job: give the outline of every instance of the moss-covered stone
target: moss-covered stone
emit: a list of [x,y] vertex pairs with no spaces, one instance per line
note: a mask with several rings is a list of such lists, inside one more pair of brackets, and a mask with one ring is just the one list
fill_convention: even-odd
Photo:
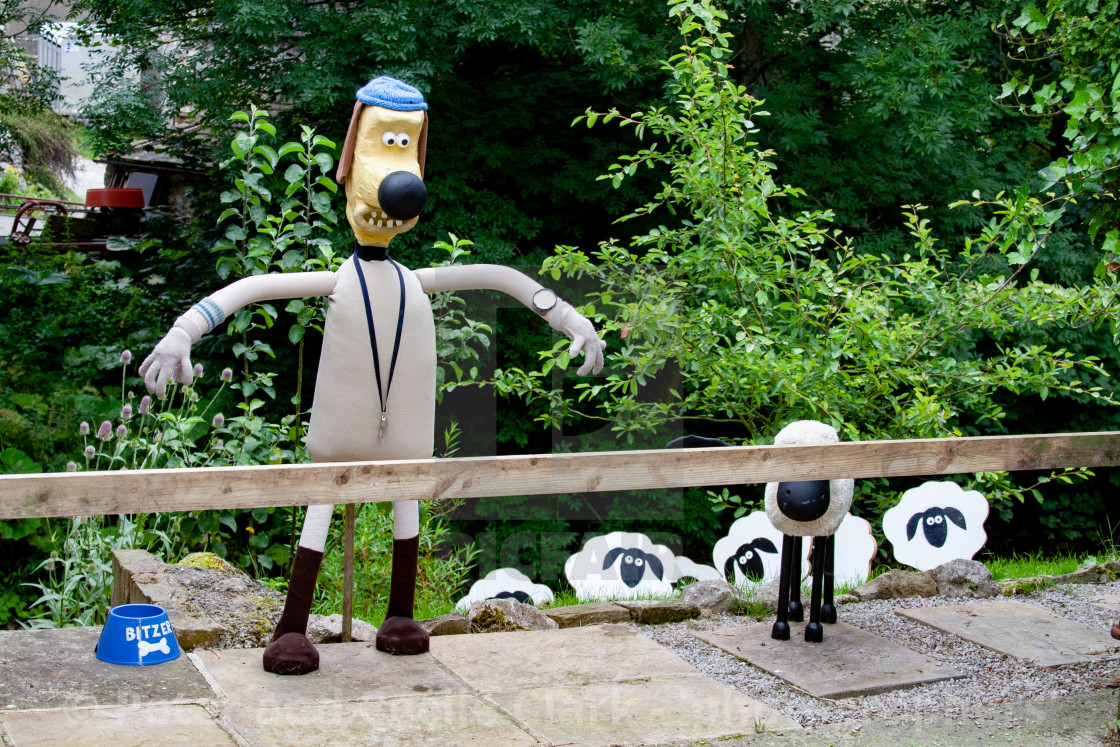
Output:
[[210,569],[231,575],[243,576],[249,578],[248,574],[217,555],[209,552],[199,552],[190,554],[175,564],[180,567]]

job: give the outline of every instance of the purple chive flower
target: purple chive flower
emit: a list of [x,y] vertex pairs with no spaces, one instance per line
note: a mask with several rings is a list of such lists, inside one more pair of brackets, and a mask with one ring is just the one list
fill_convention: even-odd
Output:
[[201,363],[196,363],[194,366],[194,372],[196,376],[201,376],[204,369]]
[[138,408],[140,415],[145,415],[149,414],[150,409],[152,400],[150,396],[146,395],[141,398]]
[[214,415],[212,421],[212,428],[221,428],[224,424],[224,417],[221,413],[217,413],[219,414]]
[[162,440],[162,432],[157,432],[153,437],[152,439],[153,443],[160,443]]
[[121,413],[122,419],[127,420],[131,417],[133,413],[133,408],[129,405],[124,405]]
[[77,472],[78,465],[73,461],[68,461],[66,465],[66,472]]
[[116,436],[121,439],[125,438],[127,435],[127,427],[123,424],[119,424],[116,430]]
[[84,454],[87,459],[95,456],[96,451],[93,445],[88,445],[84,450]]
[[183,371],[182,364],[177,363],[173,370],[172,379],[175,381],[182,381]]
[[213,449],[216,451],[221,451],[224,447],[224,442],[221,438],[215,441]]
[[232,379],[233,373],[231,368],[227,367],[222,370],[220,376],[221,380],[226,383],[230,382]]
[[88,422],[82,421],[79,426],[79,434],[83,436],[88,435],[90,431],[90,427]]
[[112,433],[112,426],[109,420],[105,420],[99,427],[96,436],[99,440],[106,441],[110,440]]
[[122,363],[127,363],[131,361],[132,355],[129,350],[126,350],[121,353],[121,359]]

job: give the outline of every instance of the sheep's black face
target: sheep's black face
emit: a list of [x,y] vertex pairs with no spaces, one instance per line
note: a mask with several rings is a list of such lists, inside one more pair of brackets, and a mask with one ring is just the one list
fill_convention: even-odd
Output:
[[530,595],[523,591],[516,591],[512,592],[504,591],[491,598],[498,599],[504,599],[511,598],[521,603],[532,603]]
[[663,578],[663,567],[658,557],[646,553],[639,548],[614,548],[604,557],[603,570],[609,569],[621,556],[621,562],[618,570],[620,578],[627,587],[634,588],[641,580],[647,567],[659,580]]
[[828,510],[830,502],[830,489],[828,480],[785,482],[777,484],[777,505],[782,514],[795,521],[809,522],[818,519],[824,515]]
[[752,581],[758,581],[763,577],[765,570],[760,552],[777,553],[777,549],[769,539],[762,537],[741,545],[725,563],[724,574],[730,583],[735,583],[734,570],[737,565],[741,575]]
[[948,521],[951,521],[962,529],[967,529],[965,517],[959,510],[950,506],[945,508],[937,507],[931,507],[922,513],[913,515],[907,523],[907,539],[912,540],[916,533],[917,527],[921,525],[925,538],[931,546],[939,548],[943,547],[946,541],[948,532]]

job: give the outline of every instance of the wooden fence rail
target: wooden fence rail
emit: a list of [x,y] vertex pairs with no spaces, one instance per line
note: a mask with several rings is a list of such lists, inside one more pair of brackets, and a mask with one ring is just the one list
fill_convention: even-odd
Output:
[[850,442],[808,446],[755,446],[705,449],[604,452],[394,461],[45,474],[0,476],[0,519],[204,510],[333,503],[338,504],[426,499],[445,499],[758,483],[787,480],[912,476],[1120,465],[1120,432]]

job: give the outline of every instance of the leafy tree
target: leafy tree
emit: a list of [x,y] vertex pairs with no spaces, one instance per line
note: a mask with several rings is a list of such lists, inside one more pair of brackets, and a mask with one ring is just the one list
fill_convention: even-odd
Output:
[[1030,3],[1003,27],[1011,45],[1010,56],[1020,63],[1012,79],[1004,84],[999,97],[1030,117],[1043,119],[1054,134],[1053,160],[1042,172],[1046,189],[1057,193],[1057,210],[1070,210],[1073,200],[1085,200],[1093,206],[1088,226],[1089,234],[1102,242],[1103,255],[1097,274],[1114,276],[1120,266],[1120,211],[1115,203],[1120,163],[1120,24],[1117,0],[1050,0],[1045,3]]
[[[627,242],[605,241],[592,253],[565,246],[544,264],[555,275],[589,276],[599,290],[591,294],[597,320],[622,339],[608,351],[612,370],[605,378],[577,383],[574,390],[552,391],[543,373],[510,368],[496,375],[498,389],[548,401],[547,422],[560,423],[572,416],[601,419],[626,440],[682,421],[749,443],[764,443],[789,421],[808,417],[833,424],[846,439],[934,437],[999,432],[1008,406],[1019,396],[1071,392],[1114,405],[1090,379],[1103,374],[1097,358],[1039,344],[1017,344],[1019,328],[1057,329],[1099,313],[1108,296],[1102,288],[1071,288],[1044,282],[1024,264],[1055,218],[1027,189],[957,203],[988,216],[982,228],[947,241],[936,239],[920,205],[903,209],[911,246],[898,258],[865,250],[831,225],[832,211],[778,211],[777,206],[807,193],[775,181],[774,152],[760,148],[755,137],[768,113],[732,76],[726,15],[705,0],[672,4],[671,11],[687,41],[665,66],[674,81],[672,104],[631,114],[589,111],[584,119],[590,125],[615,121],[634,130],[649,146],[618,161],[602,179],[620,185],[648,166],[670,174],[655,197],[621,220],[654,219],[657,225]],[[890,500],[869,481],[863,487],[878,500]],[[984,474],[979,482],[993,488],[1001,478]]]

